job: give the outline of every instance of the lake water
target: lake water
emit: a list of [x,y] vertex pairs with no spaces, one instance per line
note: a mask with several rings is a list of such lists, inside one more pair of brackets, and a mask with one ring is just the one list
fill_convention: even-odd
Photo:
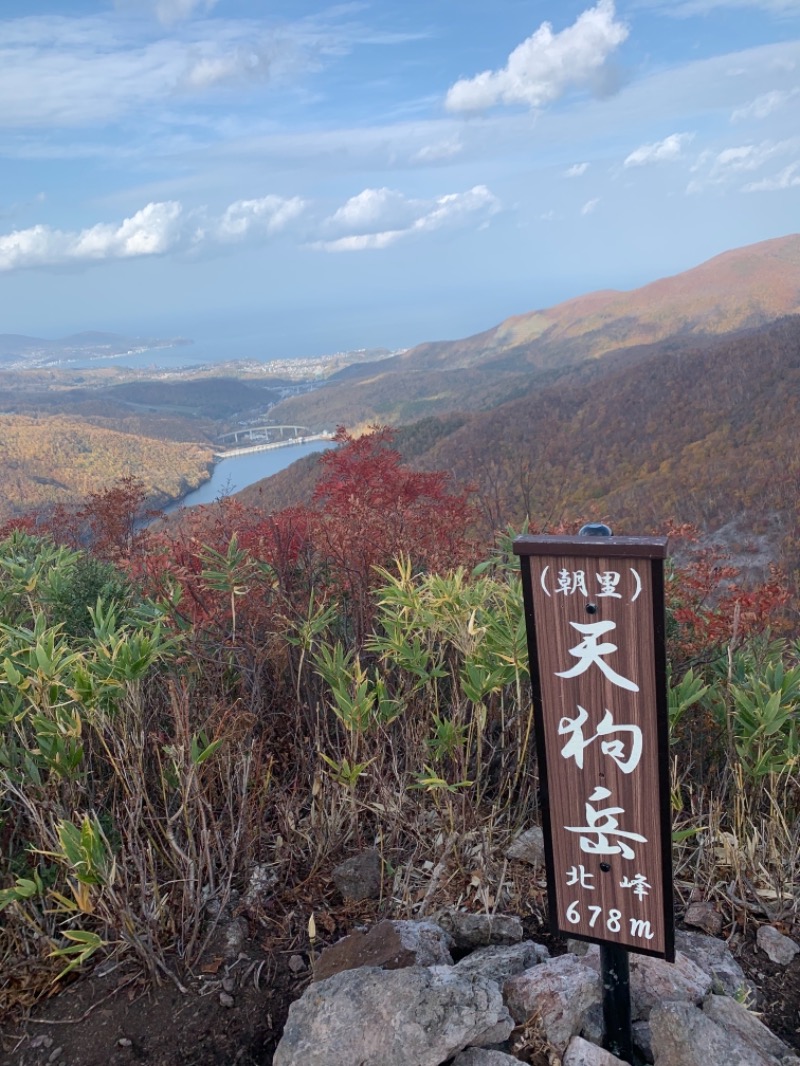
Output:
[[216,463],[210,480],[175,504],[164,509],[169,513],[182,507],[211,503],[223,496],[230,495],[243,489],[253,483],[283,470],[297,460],[312,453],[324,451],[334,446],[332,442],[322,440],[278,448],[224,459]]

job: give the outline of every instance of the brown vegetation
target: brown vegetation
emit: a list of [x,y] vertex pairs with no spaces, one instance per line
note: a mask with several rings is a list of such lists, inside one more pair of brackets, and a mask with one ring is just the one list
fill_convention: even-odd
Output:
[[40,418],[0,414],[0,521],[59,503],[71,503],[125,475],[140,478],[148,495],[161,501],[177,497],[206,480],[212,452],[198,445],[173,443],[114,431],[64,417]]

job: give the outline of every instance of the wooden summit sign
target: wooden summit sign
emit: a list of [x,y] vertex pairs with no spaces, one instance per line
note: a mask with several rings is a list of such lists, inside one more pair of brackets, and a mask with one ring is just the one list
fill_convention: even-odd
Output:
[[663,561],[666,555],[666,538],[520,536],[514,543],[515,554],[520,555],[533,692],[551,928],[567,935],[673,960],[674,944],[664,618]]

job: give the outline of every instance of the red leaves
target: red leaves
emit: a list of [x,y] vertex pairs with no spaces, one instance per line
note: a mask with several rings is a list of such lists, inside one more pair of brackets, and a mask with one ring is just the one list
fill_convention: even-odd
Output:
[[390,447],[394,435],[387,427],[375,427],[371,432],[356,439],[339,426],[336,437],[339,447],[324,454],[321,459],[324,471],[314,493],[308,531],[329,572],[329,580],[346,603],[357,635],[362,635],[371,613],[369,593],[376,579],[375,566],[389,567],[400,555],[409,556],[415,565],[427,569],[449,569],[469,561],[474,551],[465,534],[474,514],[465,494],[448,493],[449,474],[442,471],[430,473],[412,471],[403,465],[399,453]]
[[670,620],[668,635],[670,658],[677,671],[699,662],[711,660],[725,646],[738,643],[769,628],[779,629],[783,609],[790,595],[776,572],[768,581],[743,587],[739,568],[731,565],[725,552],[717,547],[700,547],[698,530],[688,524],[671,526],[668,530],[675,565],[669,569],[667,579],[667,597]]

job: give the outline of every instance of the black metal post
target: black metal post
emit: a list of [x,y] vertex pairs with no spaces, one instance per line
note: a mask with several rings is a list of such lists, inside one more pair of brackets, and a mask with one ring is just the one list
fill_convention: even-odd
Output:
[[600,949],[601,973],[603,989],[603,1013],[605,1029],[604,1048],[628,1064],[633,1063],[633,1056],[629,967],[629,951],[617,945],[601,944]]
[[[629,964],[629,951],[617,945],[600,944],[601,973],[603,989],[603,1011],[605,1031],[605,1049],[625,1062],[631,1064],[633,1059]],[[612,536],[612,531],[608,526],[600,523],[588,523],[579,530],[580,535],[591,536]]]

